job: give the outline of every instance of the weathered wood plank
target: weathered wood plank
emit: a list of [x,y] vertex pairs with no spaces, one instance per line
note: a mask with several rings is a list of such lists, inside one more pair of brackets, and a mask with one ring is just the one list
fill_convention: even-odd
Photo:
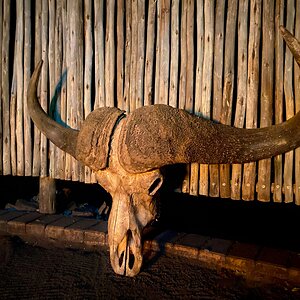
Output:
[[[125,21],[124,23],[125,16],[124,15],[125,5],[124,0],[120,0],[122,1],[117,1],[116,6],[117,13],[116,36],[116,72],[116,79],[117,93],[116,91],[117,99],[117,106],[121,109],[125,109],[123,108],[124,100],[123,102],[124,94],[124,45],[125,37],[124,33],[124,29]],[[87,34],[91,34],[91,39],[92,37],[92,32]],[[92,48],[92,44],[88,47]]]
[[160,23],[161,15],[161,1],[163,0],[156,0],[157,4],[156,23],[156,40],[155,59],[155,68],[154,87],[154,104],[160,103],[159,102],[159,96],[160,88],[159,90],[160,82],[160,56],[161,46],[160,29],[161,21]]
[[10,116],[9,120],[10,124],[10,130],[11,138],[10,136],[11,144],[10,154],[11,158],[11,175],[16,176],[17,174],[17,164],[16,143],[16,113],[15,115],[16,109],[16,75],[15,71],[16,67],[16,60],[14,60],[13,74],[11,90],[10,109]]
[[[0,123],[0,167],[0,175],[3,175],[3,129],[2,118],[3,114],[2,109],[2,101],[3,103],[2,96],[2,84],[0,84],[0,118],[1,118]],[[0,47],[0,69],[1,71],[2,69],[2,45],[3,25],[3,0],[1,0],[0,3]],[[2,82],[2,72],[0,71],[0,83]]]
[[[223,71],[224,49],[224,35],[225,7],[226,1],[220,0],[216,0],[215,25],[214,51],[214,60],[213,83],[213,95],[212,120],[219,122],[221,114],[222,106],[223,77]],[[219,197],[220,186],[219,171],[219,165],[209,165],[209,175],[210,179],[209,194],[210,197]]]
[[[42,42],[41,35],[42,13],[42,2],[40,1],[36,1],[35,6],[35,41],[34,62],[35,67],[42,58]],[[41,142],[41,134],[39,130],[35,125],[34,127],[34,134],[33,157],[33,162],[32,175],[35,176],[40,176],[41,160],[40,144]],[[39,99],[40,97],[40,83],[37,90],[37,95]]]
[[[296,205],[300,205],[300,148],[295,149],[295,203]],[[299,67],[295,61],[294,59],[294,82],[295,104],[295,110],[296,112],[300,111],[300,71]],[[295,27],[295,33],[294,31],[295,36],[299,41],[300,39],[300,1],[296,1],[296,6]]]
[[[279,30],[276,30],[279,26],[283,24],[284,18],[284,1],[278,0],[276,2],[275,13],[275,86],[275,111],[274,109],[275,117],[275,124],[282,123],[283,119],[283,68],[284,64],[283,59],[283,40]],[[274,158],[274,185],[273,198],[274,202],[282,202],[282,194],[283,172],[283,166],[282,155],[279,155]]]
[[[293,81],[293,57],[291,53],[287,47],[286,50],[285,56],[284,79],[284,85],[285,105],[286,119],[291,118],[294,114],[294,104]],[[284,194],[285,202],[288,203],[293,202],[293,181],[294,151],[289,151],[291,152],[285,153],[284,172]],[[294,32],[295,9],[294,5],[294,1],[288,0],[286,7],[286,27],[290,32]]]
[[[42,8],[41,31],[41,39],[42,55],[41,55],[43,62],[43,67],[41,71],[41,86],[40,99],[41,105],[45,112],[48,112],[48,92],[49,94],[48,87],[48,41],[49,43],[48,34],[48,14],[49,10],[48,5],[48,0],[42,0]],[[48,141],[44,134],[41,134],[41,146],[40,144],[41,166],[40,174],[42,177],[48,175]]]
[[94,109],[96,108],[105,106],[105,77],[104,68],[105,70],[104,49],[105,42],[104,37],[104,0],[94,0],[94,28],[95,50],[95,98]]
[[[203,1],[196,1],[196,29],[197,37],[196,42],[197,40],[196,49],[196,58],[195,81],[195,89],[194,110],[194,114],[200,117],[201,113],[202,87],[203,64],[204,44],[204,26],[203,5]],[[190,180],[190,194],[193,195],[198,196],[199,192],[199,173],[200,167],[198,163],[191,163]],[[172,53],[171,60],[173,56]]]
[[[84,117],[85,119],[92,110],[92,83],[93,61],[93,46],[92,23],[92,0],[84,0],[84,39],[85,47],[84,60],[85,58],[84,65]],[[90,184],[91,180],[91,170],[89,167],[85,167],[85,182]],[[122,1],[119,2],[122,3]]]
[[23,101],[24,101],[23,105],[24,109],[24,155],[25,163],[24,161],[25,166],[24,175],[27,176],[31,176],[32,172],[32,151],[31,128],[31,120],[27,108],[27,89],[31,74],[31,46],[32,42],[31,23],[31,0],[24,0],[24,78]]
[[144,90],[144,106],[150,105],[154,103],[153,79],[154,73],[154,56],[155,34],[155,24],[156,6],[157,1],[153,0],[148,1],[148,14],[147,25],[146,46],[145,63],[145,67]]
[[[247,95],[246,118],[246,128],[257,128],[257,109],[258,97],[259,75],[259,53],[260,45],[261,23],[261,0],[253,0],[250,4],[250,19],[248,53],[248,76]],[[253,200],[255,197],[256,169],[256,163],[254,162],[252,163],[248,163],[244,165],[243,183],[242,190],[242,198],[245,200]]]
[[169,105],[173,107],[177,107],[178,103],[178,87],[179,59],[179,5],[179,1],[172,1],[171,6],[171,23],[170,36],[171,40],[170,59],[170,76],[169,99]]
[[158,100],[160,104],[168,104],[169,92],[169,81],[170,59],[170,0],[161,0],[160,3],[161,14],[160,19],[160,35],[159,33],[160,39],[160,71],[159,100]]
[[137,16],[138,20],[137,25],[138,23],[137,36],[137,52],[136,73],[136,108],[143,106],[144,102],[144,82],[145,60],[145,4],[143,1],[139,0],[138,2],[137,0]]
[[[238,38],[237,69],[237,99],[235,113],[235,117],[234,126],[242,128],[245,122],[245,117],[247,97],[247,66],[248,26],[248,12],[249,0],[243,0],[239,2],[238,23],[237,40]],[[233,164],[232,169],[231,199],[236,200],[241,200],[242,173],[242,164]]]
[[2,116],[3,136],[3,175],[9,175],[12,173],[11,168],[11,160],[10,151],[11,147],[10,126],[10,107],[9,74],[10,54],[9,49],[10,27],[10,0],[4,0],[3,5],[3,23],[2,46],[1,50],[2,54],[1,84],[2,100],[2,106],[3,112]]
[[[262,61],[261,80],[260,113],[260,127],[272,126],[273,108],[273,87],[274,65],[274,0],[265,0],[263,3],[262,26]],[[258,162],[258,172],[257,195],[257,199],[261,201],[270,201],[271,181],[271,159],[266,159]]]
[[23,54],[24,32],[24,5],[23,1],[16,1],[16,25],[15,48],[15,56],[14,58],[16,62],[16,117],[16,143],[17,165],[17,175],[20,176],[24,175],[24,143],[23,130],[24,132],[23,123],[23,91],[24,85]]
[[105,102],[105,106],[112,107],[115,105],[115,95],[114,91],[115,87],[114,88],[115,80],[115,46],[114,29],[115,19],[114,21],[115,7],[115,0],[107,0],[106,3],[106,27],[105,50],[105,93],[106,97]]
[[[212,83],[213,59],[214,25],[214,1],[210,1],[206,0],[204,3],[204,16],[205,20],[204,41],[204,49],[203,70],[202,91],[201,110],[202,116],[209,119],[211,116],[211,103]],[[200,165],[200,182],[199,193],[202,195],[208,195],[209,184],[208,179],[208,165]]]
[[54,214],[56,211],[56,183],[55,179],[48,177],[42,177],[40,178],[39,189],[39,212],[45,214]]

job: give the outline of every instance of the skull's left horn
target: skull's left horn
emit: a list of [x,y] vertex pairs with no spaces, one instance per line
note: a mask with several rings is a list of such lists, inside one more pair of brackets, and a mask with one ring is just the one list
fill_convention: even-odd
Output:
[[[248,129],[236,128],[216,123],[191,115],[187,112],[164,105],[155,105],[148,107],[143,107],[130,114],[125,120],[121,134],[118,154],[120,162],[127,171],[134,173],[143,172],[170,164],[195,162],[209,164],[245,163],[271,157],[291,150],[300,146],[300,112],[284,123],[268,127],[256,129]],[[281,27],[281,31],[299,66],[300,63],[300,43],[285,28]]]
[[56,122],[47,115],[42,108],[36,96],[37,85],[42,66],[42,60],[37,66],[29,82],[27,102],[28,107],[28,111],[36,126],[44,133],[46,137],[58,147],[86,165],[95,170],[103,169],[108,166],[109,149],[111,138],[113,134],[115,126],[125,113],[117,108],[112,108],[106,107],[95,110],[87,116],[81,127],[80,131],[65,127]]

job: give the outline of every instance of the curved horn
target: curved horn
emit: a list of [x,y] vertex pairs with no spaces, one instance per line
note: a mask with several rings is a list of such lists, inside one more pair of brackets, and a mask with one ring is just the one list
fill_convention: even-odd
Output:
[[[300,112],[284,123],[268,127],[256,129],[249,129],[237,128],[221,124],[217,124],[207,120],[193,116],[182,110],[163,105],[156,105],[147,107],[143,107],[131,113],[125,121],[121,132],[118,153],[121,164],[128,171],[134,173],[144,172],[156,168],[171,164],[196,162],[207,164],[245,163],[271,157],[291,150],[300,146]],[[281,27],[281,31],[299,66],[300,58],[300,43],[285,28]]]
[[78,134],[78,131],[76,130],[64,127],[49,117],[44,111],[40,105],[38,101],[36,92],[37,88],[38,81],[43,63],[43,61],[40,61],[37,66],[30,80],[28,88],[28,92],[27,101],[28,111],[31,117],[38,129],[44,133],[47,138],[51,140],[55,145],[64,151],[68,152],[72,156],[76,157],[76,153],[75,153]]
[[27,103],[29,113],[35,124],[46,136],[46,137],[58,147],[93,169],[98,170],[107,167],[108,163],[109,151],[111,139],[116,125],[120,119],[124,117],[124,112],[114,107],[113,108],[105,107],[97,109],[90,113],[82,125],[80,131],[64,127],[49,117],[44,111],[38,101],[36,93],[38,81],[43,63],[41,60],[37,66],[29,82]]

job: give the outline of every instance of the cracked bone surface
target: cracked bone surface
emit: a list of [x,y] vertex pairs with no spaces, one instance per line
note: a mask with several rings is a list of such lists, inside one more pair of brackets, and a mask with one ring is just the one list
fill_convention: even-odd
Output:
[[[127,115],[117,108],[106,107],[97,109],[90,113],[79,130],[64,127],[53,120],[43,111],[37,99],[36,92],[39,77],[42,66],[41,61],[37,66],[31,78],[28,89],[28,111],[34,123],[54,144],[94,170],[98,181],[112,196],[113,202],[108,225],[108,238],[111,263],[115,272],[122,275],[131,276],[138,274],[142,265],[142,232],[146,225],[154,220],[156,215],[156,201],[157,193],[163,182],[163,177],[159,169],[166,165],[195,162],[208,164],[225,163],[243,163],[271,157],[291,150],[300,146],[300,112],[284,123],[264,128],[254,129],[243,129],[215,123],[192,115],[182,110],[163,105],[155,105],[142,107]],[[285,40],[299,65],[300,49],[299,42],[282,26],[280,29]]]

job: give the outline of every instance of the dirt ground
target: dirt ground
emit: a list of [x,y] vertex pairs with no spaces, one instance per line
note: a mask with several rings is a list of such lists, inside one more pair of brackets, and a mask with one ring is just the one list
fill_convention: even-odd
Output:
[[146,265],[140,274],[134,278],[128,278],[120,276],[114,274],[110,266],[108,252],[104,250],[97,252],[86,252],[82,250],[60,249],[62,248],[32,246],[16,237],[2,237],[0,239],[0,299],[273,299],[300,299],[300,292],[298,288],[285,282],[277,283],[258,283],[248,282],[242,277],[225,270],[213,270],[205,268],[200,262],[176,256],[161,256]]

